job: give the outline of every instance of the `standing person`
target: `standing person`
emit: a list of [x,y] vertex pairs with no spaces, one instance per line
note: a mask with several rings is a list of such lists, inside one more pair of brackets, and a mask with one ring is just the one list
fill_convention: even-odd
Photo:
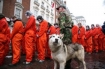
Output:
[[[59,14],[58,21],[59,21],[60,33],[64,35],[63,39],[63,43],[67,45],[71,43],[72,41],[72,36],[71,32],[72,24],[68,15],[66,12],[66,7],[61,5],[62,6],[60,6],[57,8],[55,9],[57,9]],[[65,67],[65,69],[71,68],[70,65],[71,59],[67,61]]]
[[22,63],[24,64],[30,64],[32,60],[33,56],[34,48],[35,43],[34,45],[35,41],[33,40],[35,40],[36,28],[35,24],[36,26],[36,19],[35,18],[30,11],[26,11],[26,13],[25,14],[28,19],[28,21],[27,21],[24,31],[25,35],[24,39],[25,37],[25,47],[26,51],[25,49],[26,53],[26,57],[25,62]]
[[11,18],[13,19],[13,23],[14,23],[12,32],[10,38],[11,38],[12,46],[12,52],[13,54],[12,63],[9,64],[10,66],[14,66],[18,64],[20,60],[21,52],[21,48],[22,42],[21,44],[23,37],[22,31],[23,29],[23,25],[22,21],[14,16]]
[[78,27],[77,26],[73,24],[72,33],[72,43],[77,43],[78,30]]
[[92,34],[93,46],[93,51],[98,52],[99,48],[98,49],[99,45],[98,40],[99,33],[98,28],[95,27],[93,23],[91,26]]
[[72,28],[72,24],[68,15],[66,12],[66,7],[64,6],[58,6],[60,7],[56,8],[57,9],[59,14],[58,21],[59,21],[60,33],[64,35],[63,40],[64,44],[68,45],[69,44],[71,43],[71,38],[72,40],[71,36],[72,37],[70,28],[71,29]]
[[43,19],[42,16],[38,16],[37,19],[37,20],[39,23],[39,30],[36,35],[38,42],[37,46],[38,45],[37,47],[38,51],[37,49],[38,53],[38,59],[36,59],[40,62],[43,62],[45,59],[45,51],[47,40],[47,34],[48,26],[48,22]]
[[83,45],[85,49],[85,43],[84,39],[85,35],[85,29],[80,22],[79,24],[78,22],[78,28],[79,26],[78,33],[78,37],[77,35],[78,43],[79,43]]
[[51,55],[51,51],[49,47],[48,40],[49,42],[49,36],[53,34],[56,34],[56,28],[52,25],[49,23],[48,24],[48,28],[47,35],[47,39],[46,52],[46,58],[52,59],[50,58],[52,58]]
[[5,14],[0,13],[0,66],[2,66],[4,62],[4,57],[5,59],[4,55],[5,57],[5,44],[7,41],[7,37],[6,39],[7,34],[8,24],[4,15]]
[[60,34],[60,28],[58,23],[55,23],[54,26],[56,30],[56,34]]
[[92,39],[92,32],[89,26],[87,24],[86,28],[85,37],[86,48],[86,52],[90,54],[92,53],[92,48],[93,44]]
[[102,28],[98,25],[100,24],[96,24],[96,28],[97,28],[99,32],[98,35],[98,40],[99,46],[98,44],[99,48],[98,46],[100,53],[103,49],[103,40],[105,35],[104,34],[102,31]]

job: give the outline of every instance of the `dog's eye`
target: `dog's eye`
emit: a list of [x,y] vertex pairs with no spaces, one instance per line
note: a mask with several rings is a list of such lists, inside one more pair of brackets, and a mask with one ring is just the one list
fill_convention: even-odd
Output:
[[54,35],[53,37],[55,37]]
[[60,38],[59,36],[58,38]]

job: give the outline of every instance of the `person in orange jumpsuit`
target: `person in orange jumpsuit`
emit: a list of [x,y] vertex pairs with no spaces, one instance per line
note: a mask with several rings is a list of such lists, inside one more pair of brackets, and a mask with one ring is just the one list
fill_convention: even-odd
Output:
[[55,23],[54,25],[56,29],[56,34],[60,34],[60,29],[58,23]]
[[92,48],[93,44],[92,39],[92,32],[89,26],[87,24],[86,29],[85,36],[86,48],[86,52],[90,54],[92,53]]
[[5,56],[5,45],[7,41],[6,35],[7,37],[8,24],[4,15],[5,14],[0,13],[0,67],[3,65]]
[[74,24],[71,30],[72,34],[72,43],[77,43],[78,30],[78,27],[75,25]]
[[33,56],[34,48],[35,43],[34,45],[35,41],[33,40],[35,40],[36,28],[35,24],[36,26],[36,19],[35,18],[30,11],[26,11],[26,13],[25,14],[28,19],[28,20],[25,27],[24,31],[25,35],[25,45],[26,57],[25,62],[24,60],[23,64],[30,64],[32,60]]
[[102,51],[103,49],[103,45],[104,33],[102,32],[102,28],[98,25],[100,24],[96,24],[96,28],[98,28],[99,34],[98,39],[99,45],[98,49],[99,47],[99,51]]
[[77,42],[83,45],[85,49],[85,43],[84,39],[85,35],[85,29],[80,22],[79,24],[78,22],[78,28],[79,26],[78,30],[77,41]]
[[46,58],[52,59],[50,58],[52,58],[51,55],[51,51],[49,47],[48,40],[49,42],[49,36],[53,34],[56,34],[56,28],[52,25],[49,23],[48,24],[48,28],[47,35],[47,39],[46,52]]
[[23,36],[22,29],[23,31],[23,24],[21,20],[22,19],[19,19],[14,16],[11,18],[13,19],[13,23],[14,23],[12,32],[10,38],[11,38],[12,46],[12,50],[13,54],[12,63],[9,64],[9,66],[14,66],[18,64],[20,60],[21,52],[21,48]]
[[98,52],[99,48],[98,49],[99,45],[98,40],[99,35],[99,31],[98,28],[95,27],[93,23],[91,26],[92,34],[93,46],[93,51]]
[[48,26],[48,22],[43,19],[42,16],[38,16],[37,19],[40,24],[39,26],[39,30],[36,35],[36,36],[38,39],[38,48],[37,46],[38,52],[38,59],[37,59],[39,62],[43,62],[45,59],[45,49],[46,51],[45,47],[46,49],[47,38],[47,34]]

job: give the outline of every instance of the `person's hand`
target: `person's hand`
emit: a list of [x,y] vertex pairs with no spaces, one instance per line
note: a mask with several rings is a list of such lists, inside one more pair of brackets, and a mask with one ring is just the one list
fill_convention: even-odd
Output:
[[37,33],[36,37],[38,38],[39,36]]

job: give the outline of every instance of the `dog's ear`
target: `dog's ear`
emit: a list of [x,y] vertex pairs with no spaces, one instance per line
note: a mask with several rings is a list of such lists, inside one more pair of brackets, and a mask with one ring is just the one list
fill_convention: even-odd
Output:
[[65,34],[60,34],[60,38],[63,39],[64,35]]

